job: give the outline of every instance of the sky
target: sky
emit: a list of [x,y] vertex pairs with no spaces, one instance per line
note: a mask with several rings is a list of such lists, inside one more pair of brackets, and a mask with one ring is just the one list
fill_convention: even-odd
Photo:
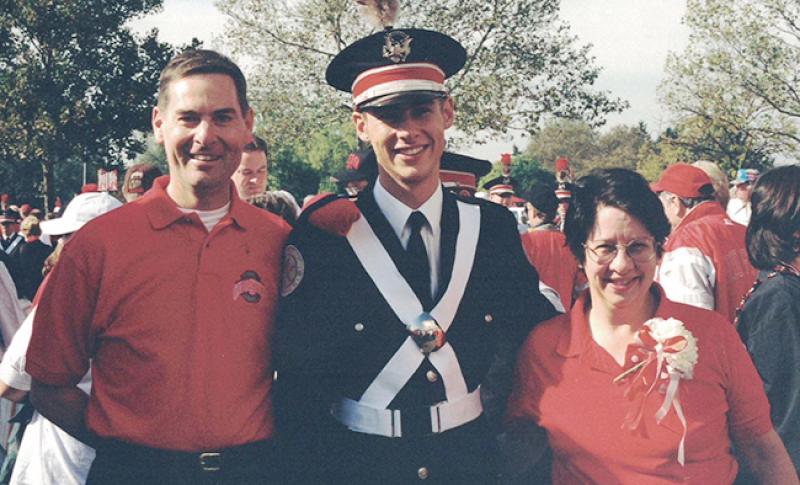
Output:
[[[592,44],[591,54],[595,57],[595,62],[602,70],[595,86],[629,102],[631,107],[624,112],[607,116],[606,129],[620,124],[635,125],[641,121],[645,122],[651,134],[657,134],[670,125],[669,113],[658,103],[657,87],[663,77],[663,68],[668,52],[681,52],[687,44],[689,31],[681,21],[686,9],[686,0],[561,0],[561,18],[569,24],[580,45]],[[188,44],[194,36],[203,41],[206,47],[215,48],[214,37],[223,33],[226,18],[214,6],[212,0],[165,0],[163,9],[160,13],[139,19],[132,26],[140,31],[155,27],[159,29],[159,39],[174,44]],[[523,149],[527,141],[521,135],[512,139],[464,148],[464,153],[494,161],[500,159],[500,153],[511,151],[513,144]]]

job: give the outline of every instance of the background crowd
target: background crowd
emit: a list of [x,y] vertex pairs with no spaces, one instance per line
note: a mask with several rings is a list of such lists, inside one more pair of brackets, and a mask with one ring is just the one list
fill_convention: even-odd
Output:
[[130,166],[117,193],[106,182],[89,183],[63,207],[39,208],[5,194],[0,200],[0,326],[3,464],[0,483],[407,483],[421,479],[436,483],[741,483],[798,484],[800,385],[797,369],[800,331],[800,164],[767,169],[738,168],[730,181],[714,161],[672,162],[650,182],[629,167],[602,167],[576,177],[567,159],[553,160],[555,171],[535,185],[521,184],[511,154],[502,154],[497,164],[445,150],[445,132],[455,124],[456,103],[445,82],[468,65],[467,49],[453,37],[431,30],[393,28],[396,2],[357,2],[372,12],[377,31],[347,46],[325,67],[326,84],[352,97],[351,121],[361,147],[331,181],[340,193],[313,195],[299,205],[289,190],[267,190],[271,153],[266,141],[254,135],[255,114],[248,100],[246,75],[229,58],[212,50],[188,49],[173,57],[160,74],[157,100],[150,116],[154,141],[164,148],[168,173],[146,163]]

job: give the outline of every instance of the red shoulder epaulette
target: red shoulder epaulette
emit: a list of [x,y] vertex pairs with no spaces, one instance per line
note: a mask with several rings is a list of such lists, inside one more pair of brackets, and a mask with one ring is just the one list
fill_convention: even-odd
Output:
[[336,235],[345,236],[354,222],[358,220],[361,215],[359,209],[352,201],[345,197],[340,197],[332,193],[321,193],[311,199],[304,205],[301,217],[307,219],[310,224],[325,232]]

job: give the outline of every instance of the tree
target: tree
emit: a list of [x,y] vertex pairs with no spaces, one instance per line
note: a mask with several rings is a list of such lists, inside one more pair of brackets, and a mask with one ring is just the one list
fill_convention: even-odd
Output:
[[270,151],[269,186],[271,190],[282,189],[291,193],[301,205],[304,197],[318,192],[322,178],[318,170],[313,167],[301,158],[297,154],[291,147],[280,147]]
[[81,173],[80,165],[86,162],[91,172],[98,168],[118,166],[141,147],[142,141],[134,132],[149,130],[150,111],[154,101],[160,71],[173,53],[172,48],[156,41],[156,30],[137,40],[124,25],[135,16],[152,12],[161,6],[161,0],[80,1],[24,0],[0,0],[0,87],[5,100],[0,106],[0,155],[25,169],[17,173],[26,180],[20,192],[32,198],[39,189],[44,193],[44,207],[49,208],[56,192],[66,193],[78,189],[55,177],[56,173]]
[[796,0],[744,0],[733,2],[722,0],[689,0],[685,20],[691,31],[688,47],[683,53],[670,55],[666,65],[667,78],[660,87],[662,101],[677,115],[678,137],[675,141],[693,151],[715,156],[722,167],[729,172],[741,167],[762,168],[771,164],[771,159],[778,154],[797,154],[800,147],[798,124],[800,120],[800,96],[797,67],[800,63],[800,3]]
[[137,164],[142,163],[146,163],[157,167],[164,173],[168,173],[169,169],[165,150],[163,145],[157,142],[154,135],[151,133],[146,136],[144,151],[137,155],[133,163]]
[[642,148],[651,144],[650,136],[642,122],[635,127],[620,125],[613,127],[606,133],[600,135],[595,145],[595,153],[587,165],[593,167],[602,167],[607,168],[614,167],[625,168],[636,170]]
[[556,120],[548,123],[538,132],[533,135],[524,151],[525,155],[539,162],[549,170],[555,171],[555,160],[565,157],[570,160],[570,164],[574,172],[584,172],[583,166],[593,157],[593,151],[596,145],[598,134],[591,126],[584,122],[569,120]]
[[644,145],[640,148],[637,167],[637,171],[645,177],[648,181],[653,182],[658,179],[665,168],[669,165],[679,162],[690,162],[696,160],[686,147],[676,144],[675,141],[678,137],[677,131],[671,128],[669,128],[657,138],[655,142]]
[[[589,46],[577,47],[566,25],[558,19],[558,0],[427,0],[405,3],[398,22],[399,27],[433,28],[451,35],[463,43],[468,52],[467,66],[448,83],[458,105],[457,125],[464,137],[474,141],[485,141],[486,137],[504,133],[511,129],[536,130],[541,120],[551,116],[584,119],[593,125],[602,124],[605,113],[623,110],[627,103],[591,88],[599,72],[589,53]],[[357,15],[353,0],[233,0],[216,2],[217,7],[232,18],[226,29],[225,41],[234,53],[253,61],[249,74],[253,104],[263,113],[264,128],[278,144],[286,140],[308,140],[308,134],[349,117],[349,99],[325,84],[324,69],[333,56],[353,41],[370,32]]]
[[579,177],[593,168],[621,167],[636,170],[642,148],[652,142],[645,126],[641,123],[635,127],[621,125],[613,127],[607,133],[602,133],[585,122],[577,121],[559,120],[547,124],[540,132],[533,135],[524,153],[529,157],[538,161],[549,170],[553,171],[555,161],[560,158],[569,158],[571,170]]
[[776,149],[770,141],[754,134],[751,130],[738,128],[734,125],[697,116],[684,119],[676,126],[675,130],[678,136],[670,142],[674,145],[683,147],[689,155],[689,160],[705,159],[714,161],[730,174],[743,167],[764,169],[772,166]]
[[515,190],[518,195],[523,196],[533,188],[534,186],[544,184],[555,187],[555,177],[553,171],[549,171],[542,167],[541,163],[535,160],[521,156],[514,157],[514,162],[512,166],[512,176],[516,184]]
[[350,121],[332,123],[316,132],[309,134],[308,138],[296,140],[282,140],[276,143],[270,133],[262,129],[263,124],[260,116],[257,122],[259,135],[269,142],[269,187],[273,190],[278,189],[289,190],[299,202],[304,196],[321,192],[337,192],[336,184],[330,180],[330,176],[342,171],[345,167],[348,156],[358,148],[355,131]]

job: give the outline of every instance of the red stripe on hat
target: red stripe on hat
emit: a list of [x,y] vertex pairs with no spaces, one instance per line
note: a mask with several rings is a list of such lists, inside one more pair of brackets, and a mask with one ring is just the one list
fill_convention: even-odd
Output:
[[504,193],[514,193],[513,187],[511,185],[499,184],[494,186],[493,186],[489,189],[489,193],[491,194]]
[[415,80],[428,81],[443,84],[445,79],[444,73],[436,66],[431,64],[418,63],[412,64],[389,66],[385,66],[364,72],[355,80],[352,88],[353,98],[357,97],[367,90],[389,82]]

